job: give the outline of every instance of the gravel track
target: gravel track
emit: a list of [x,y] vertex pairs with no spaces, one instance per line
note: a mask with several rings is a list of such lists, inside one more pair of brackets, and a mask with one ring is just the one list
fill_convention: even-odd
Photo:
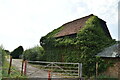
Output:
[[[27,66],[27,71],[26,75],[30,78],[48,78],[48,72],[37,68],[32,66],[28,63]],[[12,65],[16,67],[20,72],[21,70],[22,64],[22,60],[20,59],[12,59]],[[55,76],[54,76],[51,78],[59,78]],[[8,61],[10,60],[8,59],[7,59]]]

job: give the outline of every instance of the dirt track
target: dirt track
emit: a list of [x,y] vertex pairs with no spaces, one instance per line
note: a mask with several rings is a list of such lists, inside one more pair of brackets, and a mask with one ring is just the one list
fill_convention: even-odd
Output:
[[[48,78],[48,72],[44,71],[34,67],[29,64],[27,64],[27,76],[30,78]],[[12,61],[12,65],[16,67],[20,72],[21,70],[22,64],[22,60],[20,59],[13,59]],[[58,78],[54,76],[53,78]],[[9,62],[9,59],[8,60]]]

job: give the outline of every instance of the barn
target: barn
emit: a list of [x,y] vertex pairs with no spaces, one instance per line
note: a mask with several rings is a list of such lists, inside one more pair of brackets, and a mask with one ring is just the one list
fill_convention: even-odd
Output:
[[[90,76],[95,75],[95,67],[94,67],[96,59],[95,56],[96,55],[106,47],[111,45],[115,43],[115,42],[114,38],[113,40],[108,29],[105,21],[96,16],[92,14],[89,15],[75,20],[66,23],[59,27],[60,28],[55,29],[47,34],[48,35],[43,36],[40,40],[40,45],[44,48],[45,52],[45,59],[46,61],[69,62],[82,62],[84,67],[83,70],[84,75]],[[87,72],[85,71],[88,70]]]

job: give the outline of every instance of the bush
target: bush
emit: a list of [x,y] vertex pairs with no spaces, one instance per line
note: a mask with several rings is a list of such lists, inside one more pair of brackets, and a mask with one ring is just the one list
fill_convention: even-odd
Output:
[[35,47],[28,49],[24,51],[24,56],[23,54],[24,58],[24,59],[31,60],[31,61],[38,60],[44,60],[44,49],[42,47],[36,46]]
[[3,62],[4,62],[5,58],[5,52],[2,46],[0,46],[0,67]]
[[2,48],[0,46],[0,65],[1,67],[2,59]]
[[12,51],[10,55],[14,58],[20,58],[20,55],[22,55],[24,50],[22,46],[19,46],[19,47]]
[[5,52],[2,46],[0,46],[0,80],[1,80],[1,79],[3,75],[2,73],[4,72],[2,68],[3,68],[3,65],[5,61]]

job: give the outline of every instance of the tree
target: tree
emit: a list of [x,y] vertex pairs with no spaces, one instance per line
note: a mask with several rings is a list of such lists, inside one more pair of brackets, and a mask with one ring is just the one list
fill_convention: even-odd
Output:
[[36,60],[44,60],[45,59],[44,54],[44,49],[42,47],[36,46],[35,47],[28,49],[24,51],[24,59],[31,60],[31,61]]
[[19,47],[13,50],[10,55],[14,58],[19,58],[20,56],[20,54],[21,56],[24,50],[22,46],[19,46]]
[[10,51],[8,50],[4,50],[6,53],[7,54],[9,55],[10,53]]

